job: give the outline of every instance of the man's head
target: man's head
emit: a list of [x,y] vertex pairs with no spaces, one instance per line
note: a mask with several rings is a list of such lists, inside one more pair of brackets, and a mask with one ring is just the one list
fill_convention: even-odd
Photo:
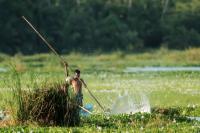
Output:
[[80,76],[80,71],[81,70],[77,69],[73,72],[75,72],[75,75],[78,79]]

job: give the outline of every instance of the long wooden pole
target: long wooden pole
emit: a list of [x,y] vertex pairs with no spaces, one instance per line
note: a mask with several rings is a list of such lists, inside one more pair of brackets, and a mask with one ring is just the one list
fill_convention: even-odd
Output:
[[89,93],[92,97],[98,104],[103,111],[105,112],[105,109],[104,108],[96,98],[88,88],[89,87],[85,87],[88,91]]
[[26,21],[27,23],[36,33],[45,43],[53,52],[54,54],[58,56],[60,60],[64,63],[66,63],[64,60],[56,51],[48,42],[35,28],[34,27],[23,15],[22,18],[22,19]]
[[92,93],[85,83],[81,78],[80,80],[84,85],[84,86],[88,91],[91,96],[97,103],[104,112],[105,112],[105,109],[104,108],[97,99]]
[[93,113],[83,107],[79,105],[78,104],[79,108],[80,108],[89,113],[89,114],[93,114]]
[[67,77],[69,74],[69,72],[67,68],[68,68],[68,63],[62,58],[63,57],[59,55],[56,50],[52,47],[50,43],[48,43],[48,42],[36,29],[23,15],[22,18],[36,33],[45,43],[53,52],[60,60],[63,64],[65,67],[65,73]]

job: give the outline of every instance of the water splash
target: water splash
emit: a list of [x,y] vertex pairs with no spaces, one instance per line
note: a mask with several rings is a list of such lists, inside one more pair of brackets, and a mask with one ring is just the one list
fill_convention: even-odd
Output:
[[146,112],[150,113],[150,106],[149,101],[147,97],[144,93],[140,93],[136,95],[135,93],[135,95],[132,93],[128,91],[125,91],[123,94],[119,93],[119,95],[117,99],[113,104],[110,110],[110,113],[113,114],[118,114],[125,113],[127,114],[139,112]]

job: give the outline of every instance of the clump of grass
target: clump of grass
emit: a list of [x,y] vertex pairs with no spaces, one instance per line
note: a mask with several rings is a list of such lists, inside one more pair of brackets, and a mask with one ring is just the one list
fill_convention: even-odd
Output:
[[185,56],[186,54],[186,59],[189,61],[194,61],[192,62],[196,61],[199,62],[200,58],[200,48],[191,48],[187,50],[186,49]]
[[96,60],[101,61],[111,61],[115,60],[124,59],[126,57],[126,53],[119,51],[117,51],[117,52],[109,54],[103,54],[96,56]]
[[178,108],[152,108],[152,112],[158,114],[160,114],[168,116],[171,118],[177,117],[181,115],[180,111],[181,112],[180,110],[182,109]]
[[9,59],[10,58],[9,55],[8,55],[1,53],[0,54],[0,62],[2,62]]
[[25,72],[27,70],[27,66],[26,65],[22,60],[23,56],[19,54],[20,55],[16,55],[12,58],[11,59],[10,65],[11,64],[12,66],[14,63],[14,66],[13,66],[14,68],[11,68],[18,72]]
[[59,84],[55,84],[49,87],[40,89],[36,89],[33,91],[22,91],[22,100],[23,108],[20,109],[18,113],[18,117],[20,121],[24,121],[28,120],[35,121],[42,125],[49,125],[70,126],[74,126],[79,125],[80,121],[79,112],[79,108],[76,103],[76,102],[73,97],[70,96],[69,93],[63,91],[63,88],[67,86]]
[[[22,89],[22,83],[20,78],[20,74],[14,67],[12,72],[13,72],[12,76],[13,80],[13,84],[14,86],[12,90],[15,103],[14,102],[11,106],[15,105],[17,110],[16,112],[13,112],[19,122],[23,122],[22,123],[30,121],[32,122],[36,122],[40,125],[44,125],[63,126],[76,126],[80,124],[79,108],[77,105],[75,98],[73,95],[73,93],[69,93],[66,89],[67,88],[66,84],[60,83],[55,83],[46,85],[39,88],[30,90],[26,90]],[[38,87],[37,85],[33,85],[34,87]]]

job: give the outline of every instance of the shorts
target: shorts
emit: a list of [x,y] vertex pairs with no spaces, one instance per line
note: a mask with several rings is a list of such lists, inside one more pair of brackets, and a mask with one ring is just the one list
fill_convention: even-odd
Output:
[[78,105],[83,106],[83,101],[82,103],[83,98],[83,94],[77,94],[76,97],[76,101]]

